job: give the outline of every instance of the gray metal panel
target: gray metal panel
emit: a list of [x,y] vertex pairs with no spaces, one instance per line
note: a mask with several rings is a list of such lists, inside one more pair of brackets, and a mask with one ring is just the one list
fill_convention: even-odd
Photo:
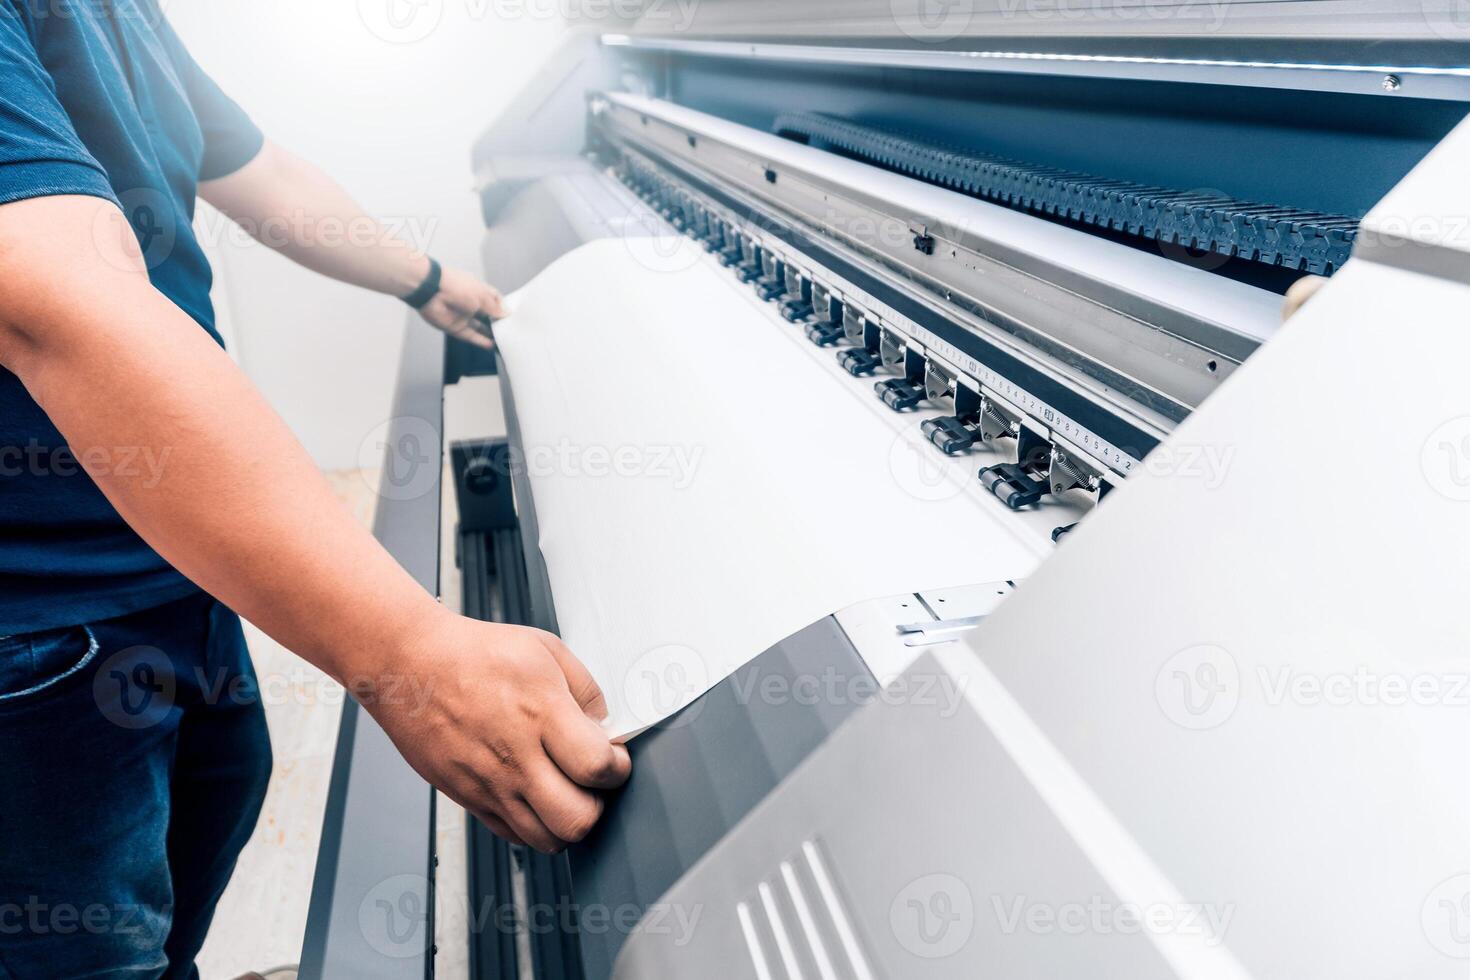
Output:
[[[977,72],[1001,72],[1029,75],[1074,75],[1086,77],[1288,89],[1393,97],[1470,101],[1470,70],[1459,67],[1428,67],[1372,61],[1338,63],[1246,60],[1242,58],[1169,57],[1140,54],[1105,55],[989,46],[985,49],[945,50],[929,46],[914,48],[847,47],[828,44],[751,43],[742,41],[689,40],[606,34],[604,44],[614,47],[743,60]],[[975,42],[994,46],[995,37],[985,37]]]
[[909,697],[880,700],[859,711],[667,894],[660,928],[649,922],[626,943],[613,975],[620,980],[718,975],[726,980],[796,980],[800,976],[868,980],[971,980],[978,976],[1028,980],[1074,977],[1161,980],[1175,975],[1140,930],[1074,930],[1070,925],[1045,928],[1026,916],[1032,907],[1055,910],[1091,902],[1115,910],[1121,903],[962,694],[944,683],[950,676],[927,654],[910,669]]
[[[735,0],[692,6],[646,0],[647,11],[629,33],[647,38],[833,42],[933,51],[948,48],[1002,47],[1024,51],[1047,51],[1066,46],[1092,51],[1106,42],[1110,50],[1129,49],[1135,54],[1148,52],[1166,41],[1196,49],[1206,46],[1228,47],[1249,60],[1284,47],[1299,50],[1315,43],[1354,51],[1366,62],[1392,44],[1394,51],[1411,41],[1450,48],[1468,38],[1463,11],[1451,0],[1215,0],[1211,2],[1134,3],[1061,0],[1028,3],[1017,0],[958,0],[943,4],[904,0]],[[1440,61],[1404,56],[1404,64],[1438,64]]]
[[[646,910],[768,795],[857,708],[860,698],[813,696],[813,692],[872,690],[873,676],[835,619],[829,617],[777,644],[693,704],[631,743],[635,773],[591,837],[569,852],[578,907],[584,910]],[[585,920],[581,937],[587,980],[607,978],[632,921],[610,928],[589,928]]]
[[[306,930],[300,975],[305,980],[360,980],[365,977],[420,980],[431,972],[433,935],[431,911],[433,791],[407,764],[378,724],[351,699],[344,706]],[[413,320],[405,337],[392,422],[386,445],[385,469],[426,465],[416,454],[427,451],[437,460],[442,444],[442,407],[444,335]],[[379,498],[373,534],[424,588],[437,596],[439,583],[440,465],[431,461],[432,476],[423,483],[423,492],[406,499]],[[422,438],[432,433],[434,448],[422,447]]]

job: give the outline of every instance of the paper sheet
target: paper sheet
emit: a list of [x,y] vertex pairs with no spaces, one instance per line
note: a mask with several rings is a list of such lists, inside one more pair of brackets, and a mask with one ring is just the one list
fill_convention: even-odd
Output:
[[914,416],[897,416],[877,401],[870,381],[845,376],[765,303],[686,239],[595,241],[560,259],[509,300],[514,314],[495,327],[514,392],[529,480],[562,636],[598,679],[610,704],[610,731],[628,737],[668,717],[780,640],[857,601],[899,593],[1025,577],[1051,546],[1044,533],[980,491],[969,460],[938,476],[938,453],[922,441]]

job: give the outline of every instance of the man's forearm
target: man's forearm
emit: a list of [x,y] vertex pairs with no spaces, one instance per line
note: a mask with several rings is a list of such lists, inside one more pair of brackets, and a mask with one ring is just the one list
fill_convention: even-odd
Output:
[[[234,174],[202,185],[200,194],[262,242],[305,267],[335,279],[401,298],[411,297],[429,278],[430,261],[411,244],[392,234],[366,213],[337,182],[309,163],[268,141],[254,160]],[[459,339],[485,348],[492,345],[483,330],[489,319],[507,315],[500,293],[474,276],[452,268],[443,269],[436,294],[421,305],[419,311],[425,321]]]
[[[82,264],[83,273],[53,272],[49,282],[31,286],[23,276],[1,282],[0,362],[17,374],[83,461],[92,447],[136,447],[166,461],[161,476],[133,477],[114,472],[92,474],[102,491],[135,530],[184,574],[294,650],[340,679],[355,680],[439,609],[437,605],[346,512],[289,430],[219,347],[173,303],[152,288],[140,265],[129,270],[120,250],[108,262]],[[5,206],[0,221],[0,239],[31,241],[27,267],[60,270],[78,265],[77,255],[96,254],[96,240],[132,235],[120,212],[100,200],[76,198]],[[25,221],[27,208],[60,207],[70,214],[38,236],[3,235],[6,224]]]
[[253,237],[305,267],[337,280],[397,297],[410,295],[424,280],[430,264],[419,248],[395,235],[362,208],[340,184],[311,163],[268,141],[254,160],[233,175],[201,185],[200,195],[247,230]]

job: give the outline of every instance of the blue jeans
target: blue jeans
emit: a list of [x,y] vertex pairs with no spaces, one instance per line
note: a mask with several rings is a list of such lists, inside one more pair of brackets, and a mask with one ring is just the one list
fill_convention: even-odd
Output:
[[237,616],[203,593],[106,622],[0,639],[0,978],[190,978],[218,900],[257,821],[272,765],[264,712]]

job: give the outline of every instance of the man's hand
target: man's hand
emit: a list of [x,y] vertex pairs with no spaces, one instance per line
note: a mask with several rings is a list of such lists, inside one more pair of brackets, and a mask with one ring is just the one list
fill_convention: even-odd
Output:
[[1294,282],[1285,295],[1282,314],[1283,321],[1290,319],[1330,281],[1326,277],[1310,275],[1301,278]]
[[[612,744],[596,720],[607,717],[604,699],[590,673],[555,636],[536,630],[479,622],[445,612],[418,634],[410,649],[394,657],[364,692],[361,680],[347,679],[414,769],[505,839],[551,853],[586,837],[602,814],[603,800],[597,791],[621,787],[632,769],[627,749]],[[421,697],[387,697],[394,676],[412,678]]]
[[496,320],[508,314],[502,296],[497,290],[468,273],[447,267],[443,270],[440,292],[420,310],[421,317],[431,325],[454,337],[487,349],[493,347],[493,341],[476,326],[475,318],[479,314]]

